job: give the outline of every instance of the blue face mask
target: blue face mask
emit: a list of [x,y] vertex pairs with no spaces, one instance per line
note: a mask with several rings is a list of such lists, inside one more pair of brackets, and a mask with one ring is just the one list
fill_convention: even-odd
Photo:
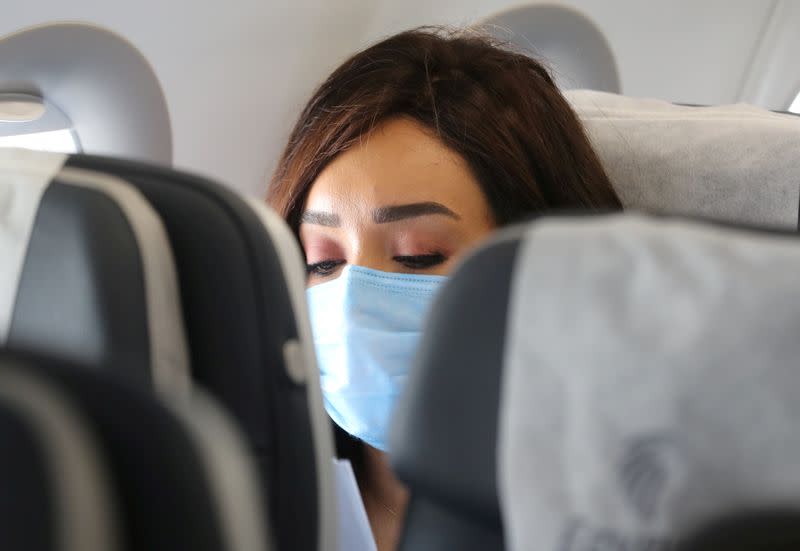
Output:
[[420,337],[423,322],[435,294],[447,277],[389,273],[356,266],[346,266],[337,279],[308,288],[307,296],[326,409],[335,422],[348,433],[386,452],[389,421],[396,401],[403,389]]

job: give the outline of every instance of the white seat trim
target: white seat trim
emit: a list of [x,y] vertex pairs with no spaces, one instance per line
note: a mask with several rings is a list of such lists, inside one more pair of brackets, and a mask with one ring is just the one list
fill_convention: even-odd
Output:
[[0,148],[0,256],[3,260],[0,264],[0,345],[4,345],[7,340],[18,292],[21,275],[27,253],[34,224],[42,196],[55,175],[65,163],[67,155],[47,153],[22,149]]
[[297,241],[284,221],[273,211],[256,199],[247,197],[247,202],[262,222],[275,247],[288,289],[299,336],[299,342],[291,341],[284,344],[284,354],[290,378],[299,383],[305,382],[316,457],[316,464],[319,487],[319,543],[317,548],[321,551],[337,551],[338,517],[336,507],[335,482],[333,468],[334,447],[330,421],[323,405],[319,373],[314,349],[305,291],[306,273]]

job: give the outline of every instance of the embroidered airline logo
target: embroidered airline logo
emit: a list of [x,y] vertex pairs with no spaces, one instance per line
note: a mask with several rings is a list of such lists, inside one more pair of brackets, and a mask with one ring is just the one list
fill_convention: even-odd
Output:
[[651,434],[635,438],[625,446],[617,467],[617,488],[621,493],[621,502],[641,524],[638,528],[630,532],[623,531],[610,527],[598,527],[593,519],[575,517],[568,519],[558,546],[558,551],[672,551],[675,547],[675,542],[669,539],[672,513],[680,493],[685,486],[687,470],[684,454],[674,438],[666,434]]
[[670,514],[670,506],[684,484],[686,470],[683,455],[675,440],[669,436],[656,434],[639,437],[631,441],[623,456],[619,466],[618,473],[620,487],[627,500],[628,504],[642,522],[649,525],[655,523],[662,524]]
[[674,542],[665,539],[645,537],[628,537],[610,530],[596,529],[578,519],[572,519],[567,525],[560,543],[556,550],[561,551],[674,551],[676,547]]

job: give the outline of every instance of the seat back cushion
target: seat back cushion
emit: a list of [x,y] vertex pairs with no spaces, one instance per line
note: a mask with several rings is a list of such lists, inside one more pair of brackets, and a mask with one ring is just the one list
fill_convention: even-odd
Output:
[[738,223],[786,229],[797,229],[800,204],[800,117],[789,114],[779,114],[745,104],[708,107],[678,106],[662,100],[633,98],[609,93],[581,90],[566,92],[566,96],[578,114],[625,208],[655,212],[696,216]]
[[795,234],[738,229],[694,221],[621,214],[605,216],[545,218],[531,224],[520,247],[512,285],[500,414],[499,476],[504,518],[511,549],[592,549],[591,542],[614,541],[622,548],[647,548],[671,545],[676,537],[726,512],[781,507],[800,507],[800,483],[796,466],[800,460],[800,403],[797,399],[800,316],[800,245]]

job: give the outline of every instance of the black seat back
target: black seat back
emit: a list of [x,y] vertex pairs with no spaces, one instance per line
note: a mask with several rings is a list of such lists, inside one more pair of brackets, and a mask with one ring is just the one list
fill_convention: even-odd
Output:
[[506,323],[513,269],[519,243],[517,231],[512,228],[490,246],[477,251],[458,268],[436,299],[428,319],[416,361],[394,419],[390,452],[393,466],[401,479],[410,487],[411,497],[401,546],[403,550],[461,549],[468,551],[504,549],[504,542],[496,479],[496,440]]
[[100,444],[86,423],[81,411],[57,385],[40,376],[19,369],[19,363],[4,356],[0,362],[0,441],[3,450],[0,456],[0,543],[1,549],[39,551],[84,551],[121,550],[114,498]]
[[194,381],[218,399],[236,417],[258,461],[265,493],[269,498],[270,522],[280,549],[315,550],[331,544],[335,528],[331,471],[332,446],[329,426],[322,407],[317,373],[308,333],[304,299],[304,274],[296,243],[277,217],[214,182],[185,173],[133,162],[74,154],[66,165],[113,175],[128,182],[146,197],[163,221],[176,263]]
[[[42,380],[67,400],[98,453],[99,460],[83,462],[84,475],[78,482],[90,476],[102,480],[112,499],[91,521],[95,530],[113,531],[120,549],[163,551],[182,549],[206,551],[269,551],[262,502],[254,466],[236,432],[221,411],[196,391],[189,403],[168,406],[148,389],[115,376],[112,368],[98,370],[51,359],[6,351],[0,358],[0,374]],[[81,500],[75,499],[57,511],[38,505],[17,512],[17,517],[25,515],[28,526],[51,513],[57,526],[85,507]],[[49,444],[57,439],[51,434],[42,442]],[[65,457],[54,457],[53,462],[65,462]],[[87,547],[87,551],[99,550],[103,547]],[[51,481],[49,488],[58,487]]]
[[800,511],[796,509],[785,509],[777,507],[762,510],[728,513],[705,523],[683,537],[675,547],[676,551],[793,551],[800,548]]

